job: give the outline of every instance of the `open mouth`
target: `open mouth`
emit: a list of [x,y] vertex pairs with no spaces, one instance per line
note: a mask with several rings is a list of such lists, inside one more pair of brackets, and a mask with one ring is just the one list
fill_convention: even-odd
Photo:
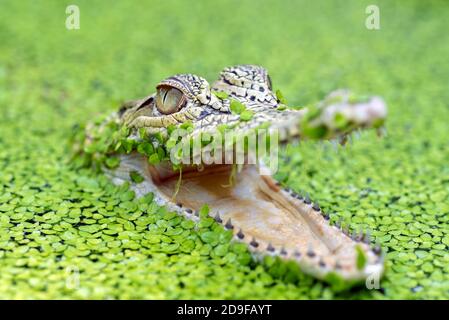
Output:
[[370,246],[369,239],[362,235],[352,236],[342,231],[339,226],[331,225],[327,214],[322,211],[318,204],[314,203],[308,198],[281,187],[272,177],[260,175],[256,165],[242,165],[240,172],[234,173],[232,165],[210,165],[200,171],[193,167],[183,169],[181,186],[179,183],[179,174],[172,171],[169,165],[150,166],[144,155],[134,153],[122,156],[120,167],[113,172],[115,182],[128,181],[130,172],[137,171],[145,178],[144,182],[132,186],[138,196],[153,192],[157,202],[191,219],[197,220],[199,210],[204,204],[208,204],[211,216],[226,229],[232,230],[235,240],[246,243],[255,257],[274,255],[286,260],[293,260],[297,262],[301,270],[318,278],[325,279],[330,274],[337,275],[347,281],[362,281],[372,274],[380,276],[383,270],[383,260],[378,250]]
[[[329,216],[307,196],[297,194],[277,183],[270,175],[277,169],[279,145],[302,140],[343,142],[352,131],[370,128],[382,128],[388,110],[380,97],[355,95],[348,90],[335,90],[322,101],[305,107],[289,108],[280,92],[273,93],[268,75],[263,67],[244,65],[224,69],[216,83],[211,88],[205,79],[191,74],[179,74],[159,82],[156,94],[126,104],[115,114],[99,125],[86,128],[86,134],[80,135],[82,142],[75,145],[84,163],[104,170],[117,185],[128,181],[138,197],[152,192],[156,203],[195,221],[199,221],[201,208],[206,204],[209,208],[208,214],[224,227],[232,232],[234,240],[245,243],[256,258],[271,256],[297,263],[300,270],[317,278],[350,285],[369,278],[380,279],[384,266],[380,249],[371,247],[369,237],[363,234],[351,235],[336,223],[332,224]],[[267,167],[261,162],[269,158]]]
[[[234,112],[211,111],[203,117],[199,116],[193,123],[185,122],[189,110],[164,117],[154,117],[141,113],[153,109],[152,103],[142,109],[138,103],[123,120],[127,140],[110,141],[111,153],[118,151],[119,165],[110,170],[105,168],[106,173],[118,184],[128,181],[138,197],[153,192],[156,203],[195,221],[199,219],[199,210],[207,203],[210,215],[225,228],[232,231],[234,240],[245,243],[256,259],[269,255],[285,260],[295,261],[301,270],[317,278],[332,281],[341,280],[350,285],[370,278],[379,280],[384,269],[383,258],[379,249],[371,247],[369,236],[362,234],[351,235],[336,223],[330,224],[330,218],[319,206],[306,196],[297,194],[279,184],[269,174],[277,163],[279,145],[303,139],[343,141],[353,131],[365,128],[380,128],[386,117],[386,107],[381,98],[352,96],[346,89],[331,93],[319,105],[297,109],[288,109],[283,105],[252,104],[250,109],[234,100]],[[167,107],[161,99],[159,109],[179,107],[171,102]],[[269,167],[262,164],[263,159],[267,157],[266,149],[270,149]],[[140,183],[133,182],[132,175],[137,172],[142,178]],[[179,93],[171,88],[171,100],[176,101]],[[208,156],[212,154],[217,161],[210,162]],[[179,131],[184,131],[185,135],[178,135]],[[181,123],[179,127],[172,123]],[[90,143],[96,140],[86,139]]]

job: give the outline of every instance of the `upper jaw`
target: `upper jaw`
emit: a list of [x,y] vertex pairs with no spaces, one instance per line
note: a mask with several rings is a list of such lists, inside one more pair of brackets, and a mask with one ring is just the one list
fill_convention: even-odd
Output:
[[[257,141],[262,137],[272,140],[272,145],[277,146],[274,142],[285,143],[298,139],[326,140],[335,139],[342,141],[354,130],[370,128],[378,128],[383,125],[387,112],[385,104],[381,98],[377,97],[360,98],[353,95],[347,90],[339,90],[330,94],[322,101],[314,105],[299,109],[283,109],[278,106],[259,104],[248,105],[247,109],[253,111],[253,118],[244,120],[240,119],[240,115],[232,113],[212,112],[201,118],[204,108],[200,106],[193,106],[174,116],[155,117],[150,115],[154,107],[154,99],[150,98],[144,99],[126,114],[122,119],[122,123],[135,131],[132,136],[139,141],[142,128],[150,141],[154,133],[162,133],[163,139],[161,144],[173,165],[178,165],[181,160],[183,165],[201,165],[210,163],[204,161],[204,155],[213,152],[222,155],[215,158],[224,159],[222,163],[234,163],[237,140]],[[177,130],[170,131],[169,127],[175,127],[174,123],[188,114],[191,120],[188,128],[179,125]],[[177,156],[175,148],[182,149],[185,144],[189,146],[189,157],[181,159]],[[252,144],[249,149],[236,151],[244,154],[244,158],[249,153],[257,154],[257,144]],[[174,146],[169,144],[175,134],[183,137]],[[211,137],[213,143],[203,144],[200,140],[207,136]],[[231,160],[225,158],[229,151],[233,152]],[[219,129],[224,126],[224,130]]]
[[[327,96],[324,100],[305,108],[298,109],[287,109],[282,111],[279,104],[275,105],[258,103],[245,105],[248,110],[254,113],[251,120],[242,120],[239,115],[228,112],[221,112],[207,106],[194,104],[175,114],[166,116],[158,114],[155,110],[153,96],[144,99],[122,117],[122,123],[134,129],[146,128],[152,132],[165,131],[169,125],[182,124],[182,120],[191,122],[194,129],[191,133],[191,137],[203,133],[214,133],[219,125],[224,125],[241,134],[248,130],[265,125],[272,130],[277,129],[283,131],[287,129],[292,132],[286,136],[298,136],[303,139],[330,139],[345,135],[355,130],[383,126],[387,113],[387,109],[383,100],[379,97],[357,97],[347,90],[336,90]],[[229,105],[229,99],[223,99],[221,103]],[[281,136],[285,135],[280,131]]]

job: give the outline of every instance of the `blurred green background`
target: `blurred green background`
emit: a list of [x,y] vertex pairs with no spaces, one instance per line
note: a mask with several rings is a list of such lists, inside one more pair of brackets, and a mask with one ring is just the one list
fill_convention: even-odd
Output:
[[[444,1],[291,1],[241,0],[203,1],[2,1],[0,5],[0,298],[145,298],[149,299],[182,298],[204,299],[211,298],[299,299],[316,298],[392,299],[449,298],[449,149],[448,145],[449,93],[449,4]],[[75,170],[70,166],[67,142],[74,126],[117,108],[122,101],[148,95],[159,80],[176,73],[197,73],[212,82],[224,66],[243,63],[260,64],[268,69],[276,89],[281,89],[290,104],[304,105],[320,99],[332,89],[347,87],[357,92],[382,95],[389,105],[388,136],[379,140],[373,132],[368,132],[346,149],[336,152],[328,145],[303,144],[285,149],[278,178],[297,191],[306,190],[326,211],[335,212],[353,231],[361,227],[372,230],[373,242],[379,242],[387,253],[387,271],[377,291],[362,287],[339,293],[326,284],[303,275],[290,276],[281,266],[269,266],[252,262],[245,248],[228,242],[230,238],[207,220],[194,231],[194,225],[146,201],[137,201],[129,191],[112,187],[104,177],[87,170]],[[66,6],[74,3],[80,8],[80,30],[66,30]],[[370,3],[380,7],[380,30],[367,30],[365,9]],[[212,241],[206,235],[215,230],[218,238]]]

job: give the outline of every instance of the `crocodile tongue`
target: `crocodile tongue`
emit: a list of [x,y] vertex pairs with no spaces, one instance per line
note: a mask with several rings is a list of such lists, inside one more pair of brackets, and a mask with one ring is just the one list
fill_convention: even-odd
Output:
[[[339,275],[343,279],[351,281],[360,281],[371,275],[380,275],[383,270],[383,263],[378,251],[370,247],[363,235],[348,236],[340,228],[329,224],[329,216],[323,213],[317,204],[290,191],[282,188],[270,176],[261,176],[256,165],[245,165],[235,176],[234,183],[230,184],[231,165],[218,165],[208,166],[201,171],[191,168],[183,170],[182,183],[177,192],[178,175],[173,173],[165,166],[151,167],[145,157],[135,154],[122,156],[120,167],[113,172],[116,182],[129,179],[129,171],[138,170],[146,178],[143,183],[132,185],[138,196],[153,191],[156,201],[190,218],[197,219],[195,214],[206,202],[210,209],[210,215],[226,228],[232,230],[235,240],[247,243],[251,251],[258,257],[265,255],[276,255],[283,259],[296,261],[301,269],[305,272],[322,279],[331,273]],[[176,192],[176,200],[172,198]]]

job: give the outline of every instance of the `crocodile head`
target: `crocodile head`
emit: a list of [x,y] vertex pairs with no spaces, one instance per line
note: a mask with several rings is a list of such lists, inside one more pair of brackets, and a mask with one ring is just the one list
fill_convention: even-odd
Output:
[[[235,241],[245,242],[256,258],[270,255],[296,262],[301,270],[323,280],[333,275],[352,283],[363,280],[370,275],[383,273],[383,260],[380,248],[371,245],[367,236],[363,234],[350,235],[337,225],[329,223],[329,216],[307,196],[296,193],[282,186],[269,173],[275,172],[276,166],[264,164],[264,158],[273,163],[271,149],[299,139],[344,141],[350,132],[363,128],[380,128],[386,116],[386,107],[379,97],[357,97],[346,90],[335,91],[317,104],[302,108],[287,108],[281,94],[272,92],[272,81],[264,68],[251,65],[242,65],[223,69],[217,81],[212,86],[203,78],[190,74],[176,75],[159,82],[155,93],[142,99],[129,102],[100,125],[88,128],[84,151],[97,159],[106,159],[105,170],[115,183],[129,182],[139,196],[152,191],[157,202],[191,219],[198,220],[198,212],[205,203],[210,209],[209,214],[225,228],[232,230]],[[100,153],[94,147],[105,135],[110,137]],[[121,161],[107,161],[112,156]],[[232,133],[226,138],[226,132]]]

